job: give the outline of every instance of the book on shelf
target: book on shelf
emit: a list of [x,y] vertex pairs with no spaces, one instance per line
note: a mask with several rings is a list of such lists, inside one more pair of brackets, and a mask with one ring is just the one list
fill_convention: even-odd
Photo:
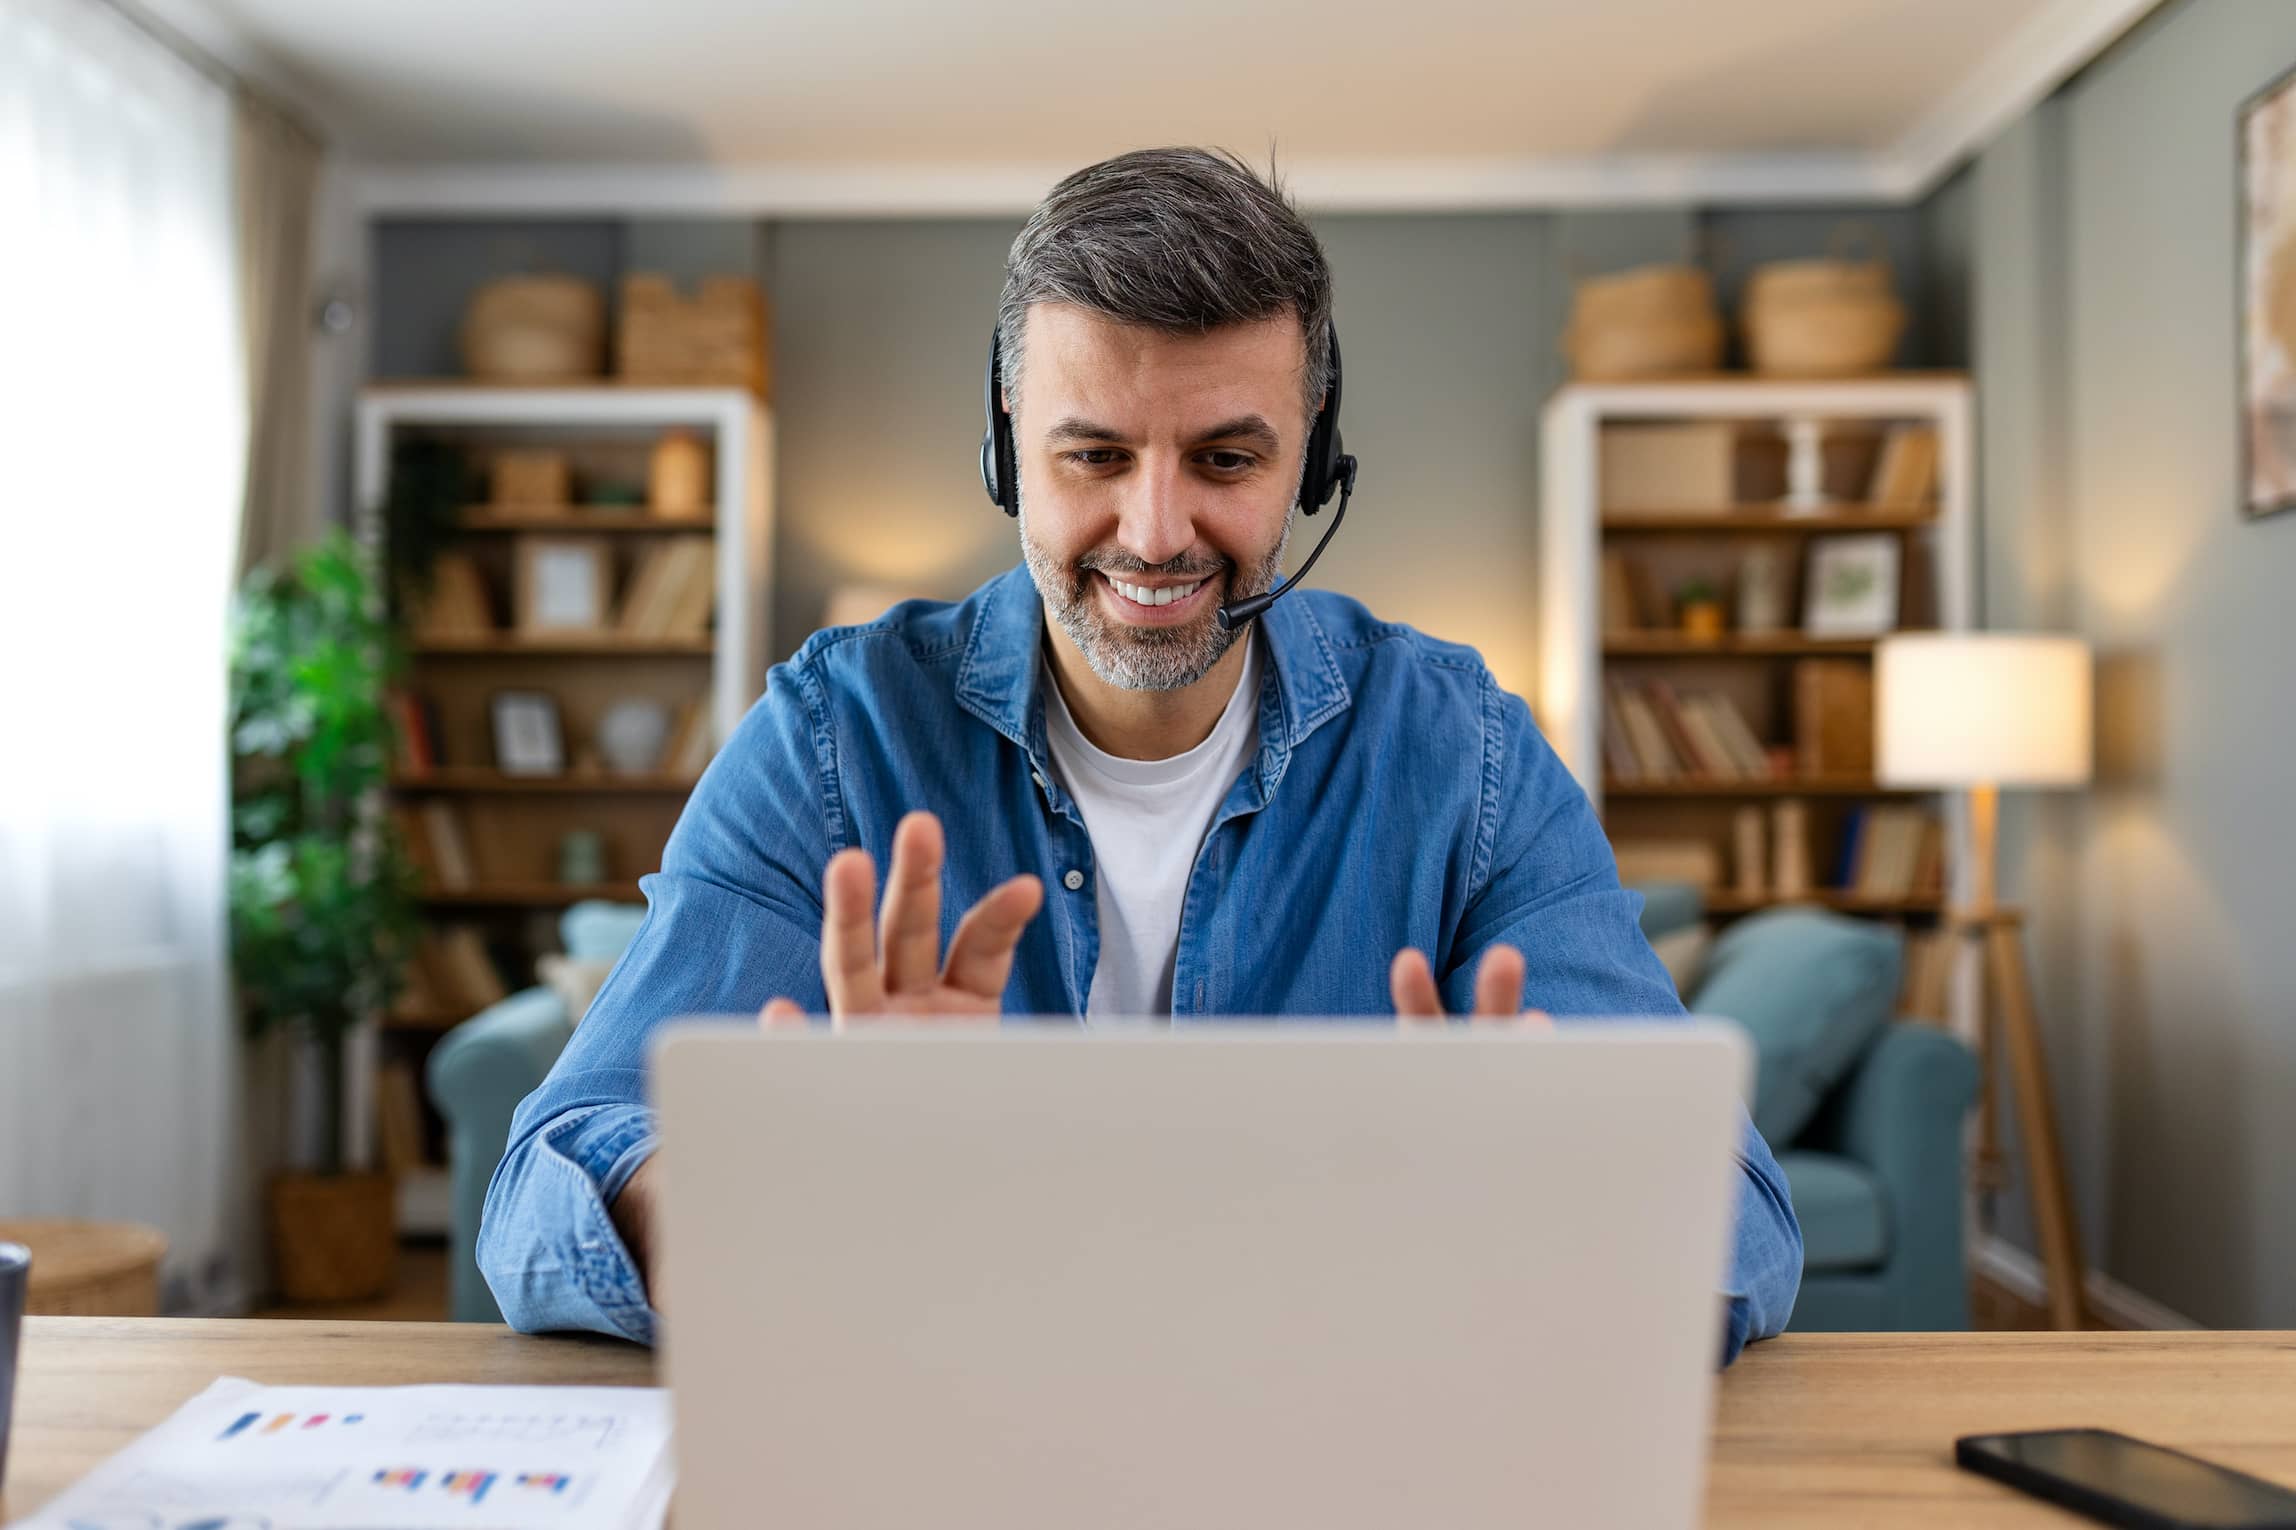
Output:
[[1942,860],[1942,828],[1930,814],[1913,807],[1884,806],[1855,809],[1845,817],[1841,853],[1836,869],[1835,885],[1858,897],[1883,902],[1901,901],[1936,890],[1924,884],[1924,876],[1935,876]]
[[464,553],[442,552],[435,558],[427,588],[420,589],[413,595],[411,627],[418,641],[452,640],[488,636],[496,630],[484,583],[476,562]]
[[669,739],[662,756],[662,770],[675,777],[690,780],[698,778],[707,765],[713,752],[709,705],[706,699],[694,699],[682,704],[673,723]]
[[1615,704],[1625,724],[1633,751],[1640,765],[1640,779],[1663,782],[1679,778],[1685,772],[1668,741],[1654,708],[1645,693],[1619,686],[1615,694]]
[[1766,817],[1759,806],[1748,805],[1738,809],[1734,815],[1732,839],[1733,855],[1734,891],[1741,896],[1756,899],[1766,897],[1769,885]]
[[396,1060],[382,1065],[376,1076],[376,1124],[383,1169],[393,1177],[403,1177],[422,1167],[423,1160],[423,1137],[421,1103],[411,1064]]
[[1629,561],[1621,551],[1607,550],[1602,557],[1602,624],[1605,634],[1638,631],[1645,623],[1637,601]]
[[1935,427],[1919,425],[1902,425],[1890,428],[1880,450],[1866,498],[1876,509],[1917,510],[1931,503],[1936,490],[1939,465],[1939,440]]
[[457,1011],[470,1016],[507,996],[507,986],[476,928],[466,925],[450,925],[427,931],[418,942],[409,967],[410,983],[399,1007],[402,1013]]
[[1674,757],[1684,774],[1695,777],[1709,777],[1717,774],[1715,761],[1705,755],[1689,726],[1680,701],[1670,684],[1654,681],[1646,684],[1643,693],[1647,696]]
[[714,547],[706,537],[678,537],[648,550],[640,561],[623,598],[615,625],[624,634],[642,637],[701,636],[706,633],[715,598]]
[[1714,844],[1703,839],[1627,839],[1616,840],[1612,846],[1620,881],[1627,883],[1678,882],[1709,889],[1719,886],[1721,879],[1720,856]]
[[1726,750],[1731,755],[1743,777],[1755,780],[1770,779],[1775,773],[1771,751],[1760,741],[1746,717],[1732,699],[1716,694],[1706,694],[1693,698],[1694,709],[1706,715]]
[[1794,667],[1794,731],[1798,770],[1806,777],[1870,776],[1874,769],[1874,705],[1872,672],[1868,666],[1853,660],[1804,660]]
[[475,886],[478,880],[475,862],[457,809],[451,803],[434,800],[422,804],[418,816],[424,842],[429,850],[429,868],[439,889],[452,891],[467,890]]
[[386,696],[386,709],[392,723],[394,767],[404,775],[422,775],[445,763],[444,753],[440,745],[441,730],[436,702],[401,689]]
[[1633,686],[1614,679],[1607,683],[1603,727],[1606,770],[1618,780],[1663,782],[1684,779],[1729,781],[1770,779],[1774,774],[1771,758],[1733,698],[1718,692],[1679,693],[1667,682],[1653,681]]

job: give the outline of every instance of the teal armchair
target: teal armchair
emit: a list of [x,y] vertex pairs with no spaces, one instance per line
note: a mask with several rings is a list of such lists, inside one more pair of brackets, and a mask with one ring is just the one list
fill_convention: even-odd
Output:
[[[1807,909],[1778,909],[1754,915],[1729,927],[1683,997],[1692,1012],[1736,1019],[1752,1033],[1759,1057],[1753,1115],[1785,1173],[1805,1241],[1804,1278],[1789,1327],[1801,1331],[1954,1330],[1969,1325],[1963,1232],[1964,1124],[1977,1090],[1977,1060],[1963,1043],[1937,1027],[1894,1017],[1903,957],[1901,936],[1888,927]],[[1645,930],[1655,941],[1698,922],[1702,902],[1691,888],[1646,887]]]

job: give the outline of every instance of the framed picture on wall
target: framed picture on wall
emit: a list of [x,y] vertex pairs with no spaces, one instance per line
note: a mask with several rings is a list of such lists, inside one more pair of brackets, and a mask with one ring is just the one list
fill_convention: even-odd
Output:
[[2240,108],[2238,134],[2240,224],[2237,239],[2241,384],[2242,498],[2244,514],[2252,519],[2296,507],[2296,70],[2290,70],[2247,99]]

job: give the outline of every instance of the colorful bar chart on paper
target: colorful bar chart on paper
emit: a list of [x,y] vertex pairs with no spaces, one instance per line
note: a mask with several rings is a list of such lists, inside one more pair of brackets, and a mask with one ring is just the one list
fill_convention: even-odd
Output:
[[474,1506],[483,1503],[487,1493],[497,1479],[496,1474],[490,1471],[456,1471],[443,1474],[439,1485],[451,1495],[468,1496]]
[[376,1484],[385,1488],[402,1488],[410,1492],[419,1490],[430,1475],[425,1470],[408,1468],[377,1470],[372,1478]]
[[306,1430],[322,1428],[331,1424],[338,1426],[354,1426],[363,1422],[363,1415],[354,1413],[338,1415],[323,1413],[302,1414],[287,1412],[271,1415],[267,1420],[261,1412],[249,1412],[239,1416],[216,1437],[218,1443],[251,1432],[263,1436],[277,1435],[294,1428]]
[[517,1474],[516,1485],[523,1489],[563,1495],[572,1480],[568,1474],[556,1472],[548,1473],[522,1473]]

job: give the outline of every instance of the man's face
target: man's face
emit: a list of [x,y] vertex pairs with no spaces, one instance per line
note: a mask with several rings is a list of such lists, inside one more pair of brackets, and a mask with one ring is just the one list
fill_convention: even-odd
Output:
[[1024,556],[1047,610],[1103,681],[1128,690],[1176,690],[1202,679],[1238,635],[1218,626],[1217,607],[1274,586],[1303,464],[1307,420],[1302,388],[1306,352],[1300,324],[1289,315],[1192,336],[1169,336],[1064,304],[1037,303],[1027,317],[1016,440]]

